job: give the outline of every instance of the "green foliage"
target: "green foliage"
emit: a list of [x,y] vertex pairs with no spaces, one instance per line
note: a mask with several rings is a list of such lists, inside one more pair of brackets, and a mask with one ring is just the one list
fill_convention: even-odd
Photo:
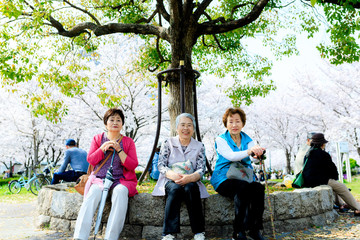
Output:
[[[171,39],[162,38],[146,31],[151,28],[162,26],[162,33],[169,31],[170,38],[175,36],[178,31],[184,40],[202,25],[193,25],[190,32],[182,32],[185,25],[209,22],[220,27],[223,23],[244,18],[253,10],[254,4],[246,0],[226,0],[212,1],[196,23],[189,19],[182,19],[181,29],[171,29],[174,20],[167,22],[163,16],[159,22],[159,11],[155,9],[159,3],[164,3],[164,8],[171,14],[169,1],[95,0],[64,1],[42,0],[0,0],[0,73],[2,85],[11,91],[17,91],[34,116],[44,115],[48,119],[54,122],[60,122],[62,116],[67,113],[67,108],[62,98],[82,95],[89,82],[87,62],[98,59],[97,51],[100,46],[113,41],[111,34],[119,32],[133,36],[140,36],[145,42],[138,53],[138,61],[131,63],[141,71],[147,70],[158,71],[167,69],[173,61],[177,61],[182,53],[191,59],[193,67],[203,73],[212,74],[225,79],[230,78],[234,79],[234,85],[228,87],[227,93],[235,105],[250,104],[254,96],[264,96],[275,88],[271,78],[272,63],[267,53],[250,51],[247,43],[257,40],[278,59],[297,54],[295,33],[305,31],[309,38],[314,36],[323,20],[317,12],[323,8],[331,42],[321,44],[318,48],[323,57],[329,58],[333,64],[359,61],[360,54],[358,40],[358,35],[360,19],[359,10],[353,8],[351,4],[357,0],[342,0],[340,6],[317,0],[311,0],[312,7],[307,3],[278,0],[270,1],[257,18],[233,30],[209,35],[192,36],[191,43],[186,42],[191,52],[174,52],[172,48],[178,43]],[[107,85],[100,78],[98,96],[102,104],[109,107],[121,104],[123,97],[117,92],[110,93]],[[194,1],[192,13],[196,11],[201,1]],[[284,28],[292,34],[278,34]]]
[[360,55],[360,48],[358,40],[359,39],[360,21],[360,10],[354,8],[348,3],[353,1],[344,1],[344,6],[340,6],[329,4],[322,4],[324,8],[324,12],[327,20],[329,24],[328,33],[330,33],[330,44],[320,44],[318,47],[322,57],[330,59],[331,63],[338,65],[346,62],[350,63],[359,61]]
[[[354,172],[355,168],[356,168],[360,167],[357,163],[355,159],[351,158],[349,158],[350,164],[350,169],[352,173],[355,173],[355,170]],[[346,173],[346,165],[344,161],[343,166],[343,173]]]

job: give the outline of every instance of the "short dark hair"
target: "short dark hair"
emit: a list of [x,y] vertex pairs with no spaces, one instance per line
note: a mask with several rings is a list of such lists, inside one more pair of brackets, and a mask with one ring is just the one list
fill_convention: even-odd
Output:
[[236,108],[228,108],[225,112],[223,116],[223,123],[226,128],[227,126],[227,119],[228,117],[233,115],[235,114],[239,114],[242,122],[244,127],[246,123],[246,116],[245,112],[240,108],[238,107]]
[[122,121],[122,124],[124,124],[124,115],[121,109],[115,108],[110,108],[109,111],[108,109],[104,115],[103,120],[105,125],[106,125],[109,118],[110,117],[115,115],[119,115]]

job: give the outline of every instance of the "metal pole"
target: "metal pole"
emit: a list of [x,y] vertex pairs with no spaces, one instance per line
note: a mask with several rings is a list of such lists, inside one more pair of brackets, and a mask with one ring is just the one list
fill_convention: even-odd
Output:
[[185,113],[185,81],[184,64],[184,60],[180,60],[180,97],[181,109],[181,113]]
[[157,75],[158,79],[158,113],[157,126],[156,135],[152,151],[149,159],[147,165],[144,170],[140,177],[138,182],[141,183],[146,175],[149,168],[151,166],[153,157],[154,157],[158,142],[159,138],[160,131],[161,127],[161,121],[162,99],[162,90],[161,92],[162,84],[162,72],[161,72]]
[[[196,84],[196,80],[200,75],[200,73],[194,70],[193,70],[195,75],[193,81],[193,104],[194,114],[196,125],[196,130],[197,140],[201,142],[201,137],[199,128],[197,106],[197,99]],[[210,174],[211,176],[213,172],[209,163],[208,159],[206,157],[206,165],[208,170]]]

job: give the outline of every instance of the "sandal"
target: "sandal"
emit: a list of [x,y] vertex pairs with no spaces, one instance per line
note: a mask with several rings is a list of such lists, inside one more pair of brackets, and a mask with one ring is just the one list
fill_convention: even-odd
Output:
[[360,216],[360,210],[354,210],[354,216]]
[[339,212],[344,213],[349,211],[349,208],[346,208],[346,205],[342,205],[341,207],[340,205]]

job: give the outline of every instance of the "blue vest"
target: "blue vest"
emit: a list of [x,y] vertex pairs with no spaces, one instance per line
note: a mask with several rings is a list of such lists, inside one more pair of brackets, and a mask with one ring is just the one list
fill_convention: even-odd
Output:
[[[211,178],[211,183],[213,186],[215,190],[216,190],[221,183],[226,180],[227,180],[226,174],[229,168],[232,161],[226,159],[221,155],[218,153],[217,149],[217,145],[215,142],[215,147],[217,155],[217,159],[214,171]],[[227,130],[225,133],[220,135],[219,137],[225,139],[228,144],[233,151],[237,152],[249,149],[248,148],[248,143],[252,142],[252,140],[246,133],[242,132],[240,132],[241,138],[241,144],[240,148],[238,147],[231,137],[230,133]],[[250,158],[248,157],[247,157],[243,159],[242,158],[241,163],[247,167],[253,169]]]

